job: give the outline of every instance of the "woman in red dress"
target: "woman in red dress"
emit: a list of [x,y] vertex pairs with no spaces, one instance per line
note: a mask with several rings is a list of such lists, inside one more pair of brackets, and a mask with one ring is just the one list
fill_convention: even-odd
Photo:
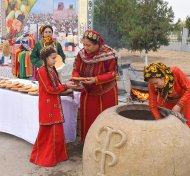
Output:
[[82,82],[83,88],[81,92],[80,107],[81,129],[81,137],[83,144],[89,128],[94,121],[101,112],[108,108],[118,104],[118,100],[117,85],[116,78],[118,74],[117,69],[117,56],[115,51],[111,48],[104,44],[104,40],[99,33],[93,30],[88,30],[84,32],[83,41],[83,49],[80,50],[75,61],[72,76],[75,77],[82,77],[87,78]]
[[65,141],[63,125],[64,119],[60,98],[60,94],[68,88],[74,88],[76,87],[73,82],[68,82],[63,85],[59,82],[58,75],[54,66],[56,59],[57,54],[53,47],[49,46],[50,47],[45,47],[41,50],[40,57],[44,61],[44,66],[41,66],[38,71],[39,91],[39,123],[40,125],[38,135],[31,154],[30,161],[38,165],[47,167],[54,166],[58,163],[68,159],[67,147]]
[[[180,117],[182,113],[187,120],[190,120],[190,80],[187,77],[178,67],[173,67],[171,68],[161,63],[153,63],[146,66],[144,72],[144,80],[148,82],[149,98],[149,103],[150,109],[156,119],[160,119],[161,115],[158,110],[158,106],[164,107],[174,111],[176,115]],[[190,121],[186,124],[190,127]]]

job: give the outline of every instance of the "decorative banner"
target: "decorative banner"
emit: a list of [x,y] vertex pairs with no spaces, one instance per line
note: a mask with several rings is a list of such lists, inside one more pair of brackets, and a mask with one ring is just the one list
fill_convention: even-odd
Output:
[[93,21],[94,7],[94,0],[88,0],[88,29],[92,29],[93,27]]
[[86,29],[92,29],[93,27],[93,11],[94,7],[93,9],[94,1],[92,0],[77,0],[79,1],[78,14],[78,24],[79,34],[79,38],[81,39],[83,34]]
[[[39,35],[38,33],[40,26],[45,24],[49,24],[53,27],[54,31],[54,38],[62,42],[62,45],[65,45],[65,43],[74,43],[74,45],[78,44],[78,40],[83,34],[86,29],[93,29],[93,0],[45,0],[47,1],[41,0],[29,0],[25,1],[21,0],[0,0],[1,4],[0,5],[1,9],[0,13],[1,17],[0,26],[0,31],[2,35],[6,35],[8,37],[13,37],[18,36],[18,34],[32,33],[36,33],[35,36],[39,39]],[[4,19],[2,18],[4,13]]]
[[16,35],[20,33],[24,25],[25,20],[27,16],[32,8],[36,1],[37,0],[29,0],[25,1],[19,0],[13,1],[15,0],[5,0],[5,4],[6,22],[6,30],[7,36],[15,37]]
[[78,23],[79,35],[79,39],[81,39],[83,34],[87,28],[87,20],[88,22],[87,17],[88,17],[87,14],[88,16],[87,10],[88,4],[88,0],[79,0],[78,11]]
[[5,20],[6,22],[5,18],[6,20],[5,13],[5,0],[0,0],[0,37],[5,37],[6,35],[6,25]]

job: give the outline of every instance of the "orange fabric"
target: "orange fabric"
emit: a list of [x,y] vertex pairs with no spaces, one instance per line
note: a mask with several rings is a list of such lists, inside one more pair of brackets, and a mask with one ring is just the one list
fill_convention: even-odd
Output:
[[20,64],[18,60],[18,58],[19,54],[23,51],[19,50],[16,50],[15,52],[14,65],[14,73],[13,71],[14,76],[18,77],[20,73]]
[[[158,106],[164,107],[170,109],[172,109],[176,104],[180,104],[178,105],[182,106],[182,112],[187,120],[190,120],[190,108],[187,107],[190,107],[190,81],[184,73],[177,67],[173,67],[172,70],[174,74],[174,89],[172,94],[169,94],[167,99],[164,103],[164,99],[158,94],[156,92],[154,88],[154,87],[149,84],[148,83],[149,95],[150,93],[149,99],[149,103],[150,109],[156,119],[159,119],[161,116],[158,110]],[[171,102],[170,103],[169,98],[175,98],[176,100],[176,102]],[[190,122],[188,122],[187,123],[190,127]]]
[[30,53],[28,52],[26,52],[25,58],[25,62],[26,74],[27,78],[29,76],[31,76],[30,69],[31,66],[29,65],[31,64],[30,61]]
[[62,123],[60,124],[56,124],[49,126],[42,126],[41,124],[39,131],[35,144],[34,144],[32,152],[31,151],[30,161],[40,166],[48,167],[53,166],[54,166],[59,162],[60,162],[64,161],[68,159],[68,154],[66,145],[65,141],[63,125]]

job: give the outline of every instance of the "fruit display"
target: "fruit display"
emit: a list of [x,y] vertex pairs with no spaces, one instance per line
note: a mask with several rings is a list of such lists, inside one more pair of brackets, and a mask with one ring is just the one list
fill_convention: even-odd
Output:
[[5,3],[6,19],[7,33],[15,34],[19,34],[17,33],[21,32],[24,22],[24,21],[26,17],[29,13],[33,6],[36,2],[36,0],[29,0],[25,1],[19,0],[16,1],[12,0],[5,0]]

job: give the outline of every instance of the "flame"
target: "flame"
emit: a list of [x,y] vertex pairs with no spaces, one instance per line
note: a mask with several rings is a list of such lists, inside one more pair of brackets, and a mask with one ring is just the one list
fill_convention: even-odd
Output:
[[138,99],[142,101],[144,101],[148,100],[149,96],[149,93],[143,93],[140,91],[135,89],[131,89],[132,93],[137,96]]

